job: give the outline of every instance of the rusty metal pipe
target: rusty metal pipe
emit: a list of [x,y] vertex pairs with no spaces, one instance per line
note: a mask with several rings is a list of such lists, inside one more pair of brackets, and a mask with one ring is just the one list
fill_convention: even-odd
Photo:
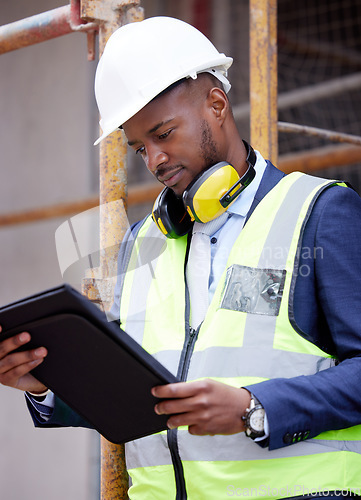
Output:
[[[282,93],[278,95],[277,106],[279,111],[293,107],[299,107],[316,101],[322,99],[328,99],[343,93],[355,91],[359,89],[361,85],[361,71],[353,74],[340,77],[316,84],[295,89]],[[248,118],[250,115],[250,104],[247,103],[233,105],[233,112],[235,119],[239,120]]]
[[72,0],[71,4],[38,14],[0,27],[0,54],[8,52],[45,41],[77,31],[94,31],[98,29],[97,23],[82,23],[80,16],[80,4],[79,0]]
[[250,107],[251,114],[250,133],[251,143],[257,144],[257,146],[264,156],[276,164],[278,155],[277,114],[277,0],[250,0],[249,4],[250,14]]
[[[361,162],[361,147],[354,145],[343,144],[341,145],[332,145],[280,156],[278,162],[278,166],[283,172],[288,173],[295,171],[310,172],[335,167],[340,167],[355,164]],[[16,212],[0,214],[0,227],[39,222],[53,218],[70,216],[95,207],[99,205],[99,196],[95,196],[82,200],[74,201],[66,203]],[[128,192],[128,206],[132,206],[143,203],[153,203],[163,186],[161,184],[153,182],[130,186]]]
[[70,33],[72,30],[69,23],[70,10],[70,6],[64,6],[49,11],[14,22],[0,27],[0,54],[28,46]]
[[356,164],[361,161],[361,148],[358,146],[343,144],[341,145],[334,145],[318,148],[314,148],[310,150],[284,155],[279,158],[278,167],[287,174],[296,171],[301,171],[306,173],[310,173],[330,168],[346,166]]
[[[71,217],[71,216],[93,208],[99,206],[99,195],[91,196],[86,199],[57,204],[49,206],[41,207],[15,212],[0,214],[0,227],[37,222],[56,218]],[[144,203],[153,203],[163,187],[160,183],[146,183],[129,187],[128,196],[128,206],[132,206]]]
[[343,142],[357,145],[361,145],[361,136],[357,136],[349,134],[328,130],[322,129],[315,127],[284,122],[279,121],[278,124],[278,128],[279,132],[294,133],[318,137],[328,140],[336,142]]

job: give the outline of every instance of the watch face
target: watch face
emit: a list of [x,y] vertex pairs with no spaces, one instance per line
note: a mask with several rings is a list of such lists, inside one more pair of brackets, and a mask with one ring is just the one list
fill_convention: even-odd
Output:
[[254,411],[250,416],[249,421],[249,425],[251,429],[255,432],[262,432],[264,429],[264,421],[265,411],[263,408],[259,408]]

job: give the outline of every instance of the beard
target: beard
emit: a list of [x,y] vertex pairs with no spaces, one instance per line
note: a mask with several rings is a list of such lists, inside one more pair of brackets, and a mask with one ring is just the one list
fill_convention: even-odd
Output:
[[217,149],[217,146],[214,140],[213,136],[212,131],[207,121],[203,120],[202,123],[201,141],[200,146],[200,152],[205,164],[203,170],[206,170],[215,164],[219,161],[219,153]]
[[[214,139],[211,128],[206,120],[202,120],[200,126],[200,132],[198,150],[198,162],[201,157],[203,165],[200,172],[195,176],[197,177],[221,160],[217,145]],[[168,172],[184,167],[180,162],[171,166],[167,165],[168,166],[161,165],[157,168],[154,174],[158,180]],[[175,193],[175,197],[181,199],[184,193]]]

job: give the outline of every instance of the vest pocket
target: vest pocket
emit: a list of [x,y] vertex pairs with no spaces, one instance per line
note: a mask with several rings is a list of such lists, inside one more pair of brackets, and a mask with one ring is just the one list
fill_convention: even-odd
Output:
[[225,285],[220,307],[226,309],[247,313],[277,316],[279,312],[286,275],[286,270],[254,268],[237,264],[233,264],[227,271]]

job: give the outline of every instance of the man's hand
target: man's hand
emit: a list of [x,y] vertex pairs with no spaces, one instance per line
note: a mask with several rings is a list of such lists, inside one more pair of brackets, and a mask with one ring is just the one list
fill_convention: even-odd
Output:
[[233,387],[210,379],[199,381],[185,382],[154,387],[152,391],[153,396],[164,399],[155,406],[155,413],[172,415],[167,422],[168,428],[175,428],[181,426],[189,426],[189,433],[196,435],[234,434],[245,430],[242,417],[250,403],[251,395],[246,389]]
[[47,354],[47,350],[43,347],[32,350],[13,353],[14,350],[30,341],[30,333],[24,332],[1,342],[1,326],[0,328],[0,383],[4,385],[22,390],[40,394],[48,389],[32,375],[29,372],[41,363]]

